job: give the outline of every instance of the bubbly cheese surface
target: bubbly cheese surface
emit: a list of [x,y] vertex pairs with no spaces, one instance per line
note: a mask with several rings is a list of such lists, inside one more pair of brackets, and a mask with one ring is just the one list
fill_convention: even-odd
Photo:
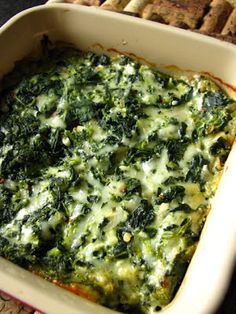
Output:
[[179,75],[170,76],[126,56],[120,55],[107,56],[65,48],[50,50],[40,60],[27,60],[4,79],[0,99],[1,104],[0,145],[0,255],[63,286],[75,285],[92,299],[118,311],[129,313],[152,313],[162,308],[170,302],[178,289],[195,249],[215,192],[220,175],[234,139],[236,124],[236,103],[210,79],[198,74],[189,76]]

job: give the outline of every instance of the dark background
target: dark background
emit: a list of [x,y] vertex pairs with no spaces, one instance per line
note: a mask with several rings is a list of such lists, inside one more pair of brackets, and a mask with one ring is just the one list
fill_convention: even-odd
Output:
[[7,21],[10,17],[23,10],[37,5],[43,4],[47,1],[45,0],[0,0],[0,26]]
[[[43,4],[47,1],[45,0],[0,0],[0,26],[4,23],[11,17],[17,13],[23,10],[37,5]],[[235,271],[232,277],[232,278],[228,291],[222,304],[218,311],[214,314],[236,314],[236,271]],[[203,282],[202,284],[207,286],[207,282]],[[175,313],[178,314],[186,314],[184,313]],[[188,314],[192,314],[190,313],[185,313]],[[236,242],[235,240],[235,244],[236,246]],[[224,252],[221,253],[224,254]],[[1,46],[0,49],[1,51]]]

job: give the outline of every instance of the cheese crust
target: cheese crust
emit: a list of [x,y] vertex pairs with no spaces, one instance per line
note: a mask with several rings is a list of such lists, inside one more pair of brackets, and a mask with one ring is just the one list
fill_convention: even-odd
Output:
[[164,307],[172,300],[179,286],[196,247],[225,163],[235,136],[236,120],[236,103],[214,81],[203,75],[169,75],[129,57],[118,54],[110,56],[64,48],[49,50],[47,46],[43,57],[23,62],[3,80],[1,93],[0,160],[0,255],[35,272],[59,285],[116,310],[128,313],[151,313]]

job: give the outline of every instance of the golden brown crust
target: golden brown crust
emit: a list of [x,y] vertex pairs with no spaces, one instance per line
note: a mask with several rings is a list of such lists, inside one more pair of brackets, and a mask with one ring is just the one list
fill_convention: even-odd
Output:
[[97,302],[98,300],[96,295],[91,293],[90,291],[87,291],[83,285],[75,283],[66,284],[61,282],[58,280],[53,280],[52,282],[56,285],[65,289],[69,291],[74,293],[75,294],[87,299],[93,302]]

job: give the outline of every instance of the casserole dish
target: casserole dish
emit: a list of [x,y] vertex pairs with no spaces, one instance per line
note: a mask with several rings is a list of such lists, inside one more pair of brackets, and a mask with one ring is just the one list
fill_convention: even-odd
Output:
[[[35,8],[22,13],[7,23],[1,30],[0,44],[2,48],[1,53],[1,77],[12,69],[15,61],[21,59],[39,47],[42,35],[48,35],[50,40],[70,43],[83,50],[98,43],[106,49],[111,48],[124,52],[130,52],[162,67],[173,64],[183,69],[190,69],[194,71],[209,72],[215,76],[232,85],[236,85],[236,80],[232,70],[235,66],[235,47],[229,44],[221,43],[213,39],[204,38],[198,35],[160,25],[116,15],[95,9],[90,9],[73,6],[69,7],[62,4],[53,6]],[[200,243],[189,268],[184,281],[174,301],[164,309],[162,313],[211,313],[222,295],[225,289],[234,257],[235,219],[234,208],[232,199],[233,191],[232,181],[235,173],[235,165],[232,161],[236,150],[232,150],[227,169],[221,183],[214,207],[210,214],[203,232]],[[58,306],[62,312],[71,313],[91,313],[97,310],[104,314],[112,311],[80,299],[5,261],[1,259],[0,288],[6,292],[22,300],[47,313],[57,312]],[[17,39],[23,31],[26,36],[15,46]],[[113,27],[108,34],[104,36],[111,23]],[[225,60],[224,69],[221,68],[220,60]],[[227,208],[227,214],[222,215],[222,208]],[[219,233],[219,224],[225,231]],[[90,22],[94,26],[92,32]],[[203,285],[206,280],[209,285]],[[156,42],[158,45],[149,45]]]

